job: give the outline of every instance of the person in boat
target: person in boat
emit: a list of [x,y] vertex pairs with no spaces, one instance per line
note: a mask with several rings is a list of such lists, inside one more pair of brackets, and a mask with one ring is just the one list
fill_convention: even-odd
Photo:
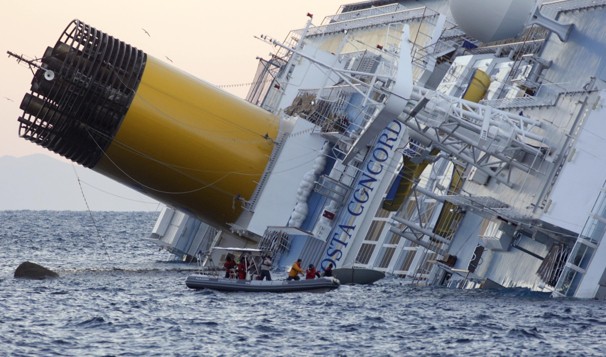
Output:
[[271,256],[267,255],[263,258],[260,269],[261,270],[260,279],[260,280],[264,280],[264,279],[269,281],[273,280],[271,278],[270,270],[272,266],[272,261]]
[[246,258],[245,256],[241,256],[237,268],[237,278],[240,280],[245,280],[246,278],[247,271],[246,266]]
[[309,264],[308,268],[306,271],[306,280],[311,279],[320,278],[320,273],[318,272],[313,264]]
[[296,280],[296,281],[300,280],[299,275],[298,277],[299,274],[303,275],[304,273],[303,269],[301,267],[302,259],[299,258],[291,267],[287,280]]
[[328,263],[330,264],[324,269],[324,273],[323,276],[328,277],[332,277],[333,275],[332,271],[333,267],[333,265],[332,263]]
[[234,268],[236,267],[236,262],[232,259],[231,255],[227,255],[224,265],[225,271],[225,278],[230,278],[232,277],[234,272]]

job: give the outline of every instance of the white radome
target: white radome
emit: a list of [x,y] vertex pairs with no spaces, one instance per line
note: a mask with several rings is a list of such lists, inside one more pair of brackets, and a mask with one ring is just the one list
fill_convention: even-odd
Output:
[[515,37],[521,33],[530,21],[538,5],[538,0],[450,0],[450,6],[451,12],[458,26],[468,35],[483,42],[492,42]]

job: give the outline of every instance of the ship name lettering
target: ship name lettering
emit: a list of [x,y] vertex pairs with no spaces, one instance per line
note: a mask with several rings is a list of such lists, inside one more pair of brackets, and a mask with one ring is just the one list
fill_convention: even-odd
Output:
[[373,192],[374,186],[378,180],[376,176],[382,173],[384,168],[383,163],[389,159],[391,153],[393,152],[394,144],[399,137],[402,126],[398,121],[393,121],[382,133],[372,151],[371,156],[363,170],[353,192],[350,200],[347,205],[347,211],[348,215],[341,217],[341,224],[338,224],[338,229],[331,237],[326,253],[325,257],[320,264],[323,270],[331,263],[336,268],[344,254],[343,249],[347,247],[354,231],[356,230],[357,224],[344,224],[344,222],[349,222],[352,217],[359,217],[364,212],[365,204],[370,200],[370,192]]

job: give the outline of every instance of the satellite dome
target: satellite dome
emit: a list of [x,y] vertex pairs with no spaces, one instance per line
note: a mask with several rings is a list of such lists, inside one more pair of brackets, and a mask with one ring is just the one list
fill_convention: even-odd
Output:
[[450,6],[451,12],[458,26],[467,34],[483,42],[490,42],[515,37],[521,33],[533,15],[538,5],[536,0],[450,0]]

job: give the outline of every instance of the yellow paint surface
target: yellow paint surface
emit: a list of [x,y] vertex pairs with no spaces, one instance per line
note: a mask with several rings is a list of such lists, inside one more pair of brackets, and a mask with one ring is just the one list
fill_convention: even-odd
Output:
[[490,85],[490,76],[485,72],[477,68],[462,98],[476,103],[480,102],[484,97]]
[[246,201],[250,198],[267,164],[279,126],[279,119],[268,112],[148,56],[146,65],[140,85],[115,138],[106,151],[105,155],[93,169],[174,207],[187,211],[216,226],[222,226],[235,220],[241,212],[240,197]]

